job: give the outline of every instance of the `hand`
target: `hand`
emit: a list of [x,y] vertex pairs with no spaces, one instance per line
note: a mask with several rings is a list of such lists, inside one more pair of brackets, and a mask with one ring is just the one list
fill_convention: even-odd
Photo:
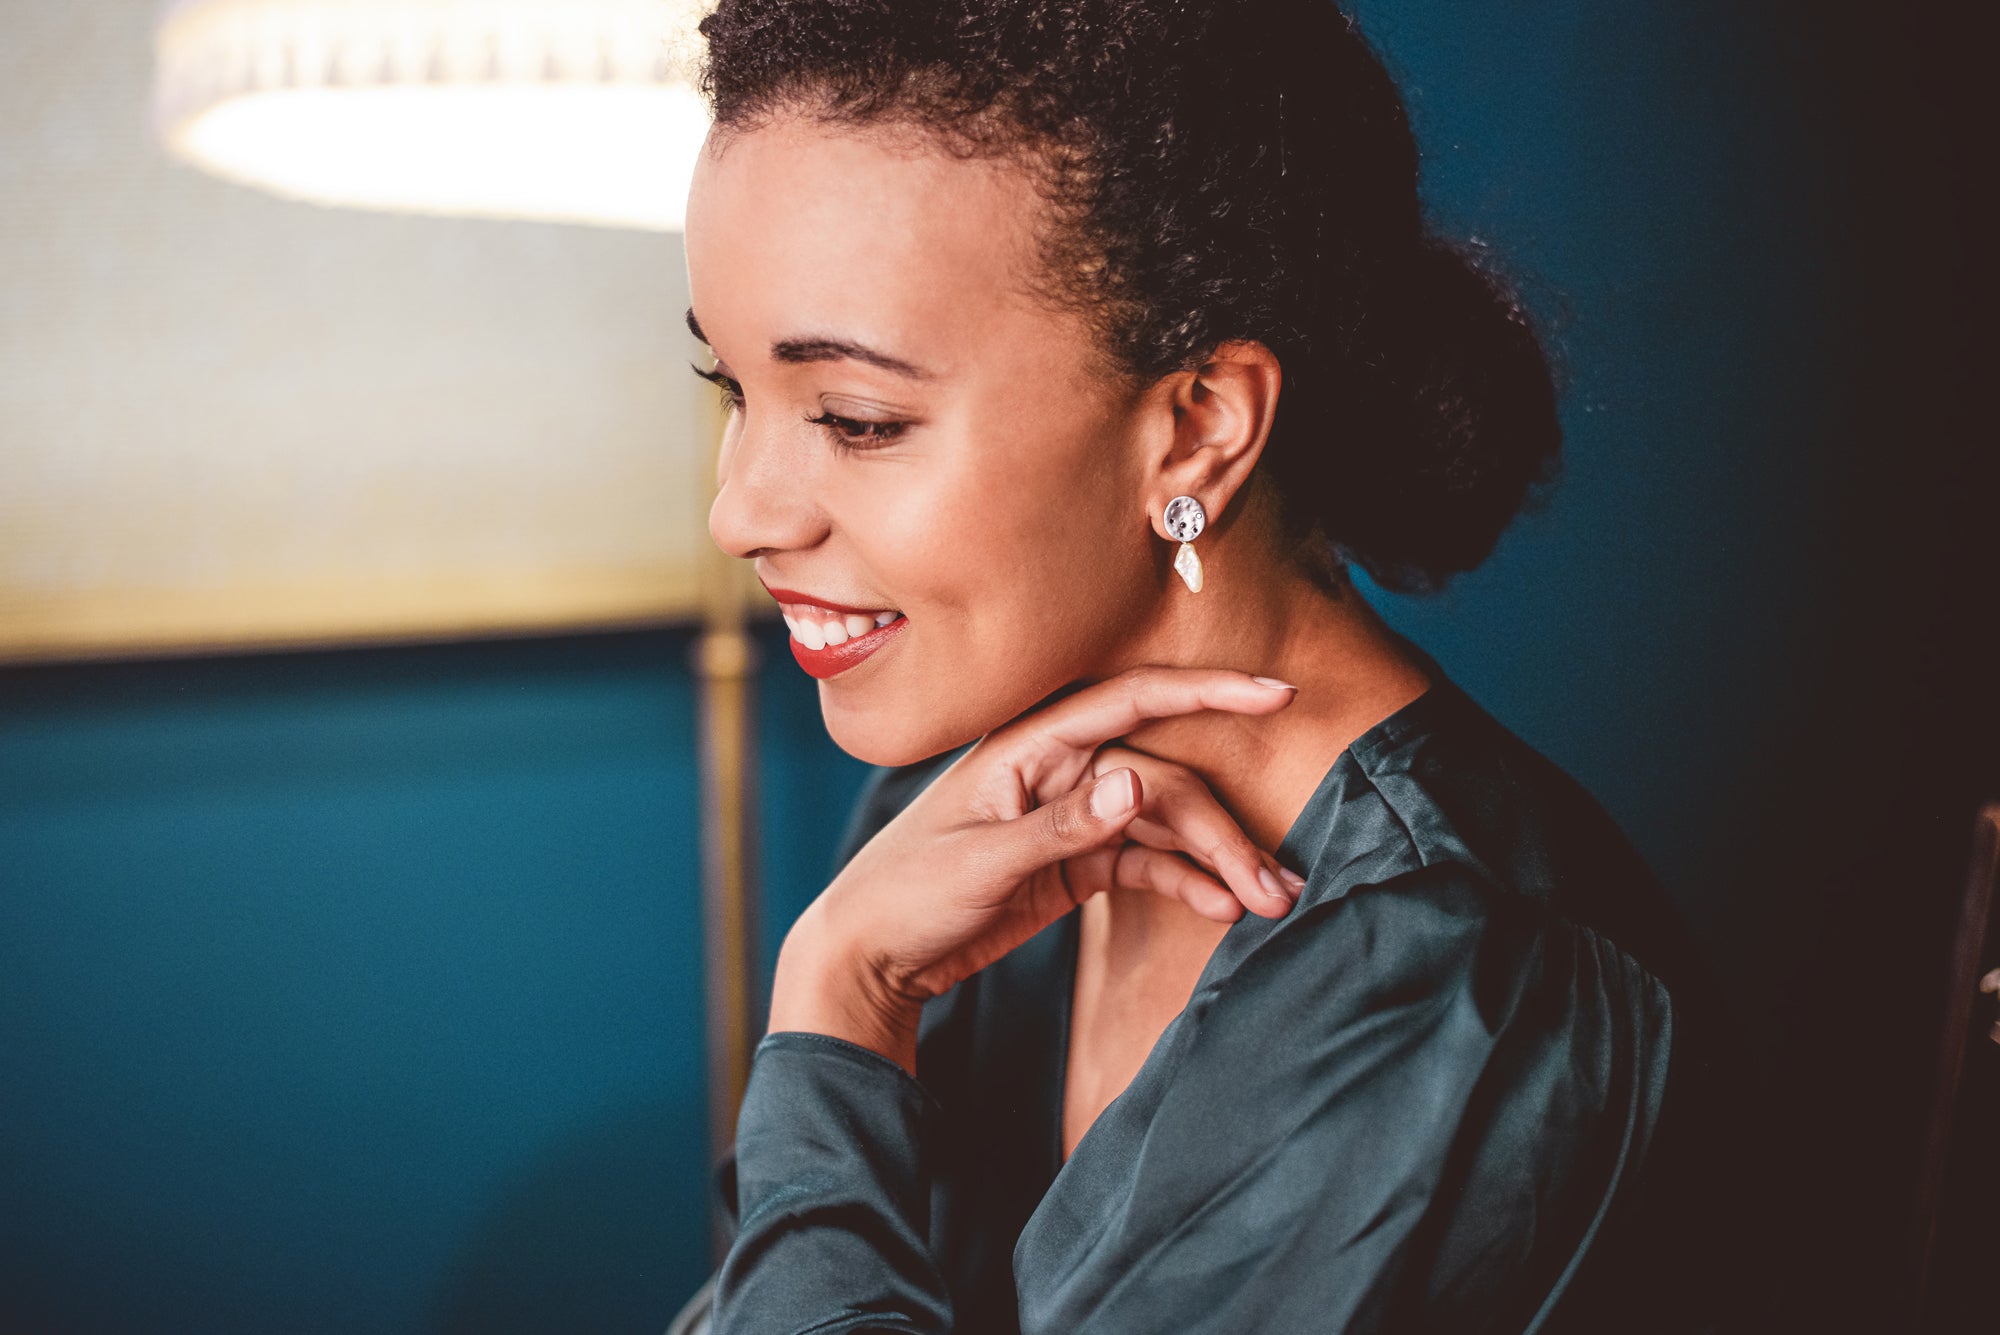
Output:
[[[1062,867],[1078,903],[1113,885],[1154,890],[1182,900],[1199,915],[1218,921],[1235,922],[1246,909],[1271,917],[1282,916],[1296,900],[1305,880],[1252,842],[1195,771],[1131,747],[1113,743],[1099,748],[1092,760],[1092,775],[1102,777],[1120,766],[1131,766],[1140,776],[1144,802],[1124,831],[1124,840],[1066,858]],[[1259,874],[1267,871],[1275,876],[1275,885]]]
[[[916,1019],[923,1003],[1008,953],[1088,897],[1114,884],[1178,895],[1206,916],[1232,922],[1243,907],[1273,918],[1289,910],[1297,885],[1274,897],[1262,886],[1259,869],[1283,872],[1277,861],[1253,845],[1192,772],[1134,749],[1104,745],[1146,720],[1215,709],[1262,714],[1285,708],[1297,694],[1234,670],[1137,667],[1011,721],[980,739],[856,853],[793,927],[781,951],[769,1029],[827,1033],[874,1048],[914,1073]],[[1203,859],[1229,886],[1180,858],[1183,852]]]

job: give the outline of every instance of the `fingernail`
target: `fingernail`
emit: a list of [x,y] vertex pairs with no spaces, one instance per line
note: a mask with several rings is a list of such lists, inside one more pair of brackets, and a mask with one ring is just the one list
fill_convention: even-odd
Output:
[[1260,867],[1258,872],[1259,882],[1270,896],[1288,904],[1292,902],[1292,896],[1286,894],[1277,879],[1268,868]]
[[1099,779],[1094,785],[1088,801],[1092,814],[1101,819],[1107,819],[1123,814],[1135,802],[1134,780],[1136,776],[1131,769],[1122,769]]
[[1302,891],[1306,884],[1306,879],[1288,868],[1280,868],[1279,875],[1294,888],[1294,892]]
[[1273,678],[1262,676],[1253,676],[1253,680],[1265,686],[1275,689],[1294,690],[1299,689],[1293,684]]

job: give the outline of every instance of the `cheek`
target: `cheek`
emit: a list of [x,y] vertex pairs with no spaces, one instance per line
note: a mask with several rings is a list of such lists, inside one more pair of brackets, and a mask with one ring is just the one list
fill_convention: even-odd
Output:
[[1125,488],[1096,461],[1085,460],[1082,467],[1016,469],[973,485],[952,501],[953,534],[928,552],[933,584],[950,588],[955,619],[967,642],[954,647],[992,690],[1001,678],[1017,678],[1031,701],[1062,683],[1043,679],[1050,672],[1083,671],[1130,614],[1145,582],[1144,515],[1120,498]]
[[1065,510],[1049,510],[1048,518],[1020,543],[1007,634],[1038,646],[1037,657],[1047,661],[1059,679],[1036,683],[1030,695],[1038,699],[1077,674],[1095,673],[1102,658],[1146,615],[1146,570],[1143,550],[1118,512],[1093,496],[1084,504],[1073,499]]
[[1103,552],[1107,536],[1118,528],[1118,487],[1099,464],[1078,460],[1074,454],[1058,454],[1053,463],[1012,448],[1014,441],[999,441],[981,451],[981,467],[969,467],[940,478],[890,519],[905,550],[920,553],[923,566],[952,583],[979,587],[981,606],[1003,606],[1051,580],[1061,584],[1084,573],[1073,568],[1076,556]]
[[839,521],[885,597],[894,598],[911,620],[895,669],[878,679],[889,693],[822,690],[823,716],[837,745],[873,764],[902,764],[950,748],[990,731],[1080,675],[1096,673],[1108,650],[1145,617],[1144,592],[1148,576],[1145,516],[1118,498],[1129,488],[1094,466],[1079,470],[934,470],[917,465],[882,471],[851,493]]

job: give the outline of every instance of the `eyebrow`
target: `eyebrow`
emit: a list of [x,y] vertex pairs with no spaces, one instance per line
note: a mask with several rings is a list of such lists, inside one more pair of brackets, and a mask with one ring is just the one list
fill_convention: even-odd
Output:
[[[852,341],[823,337],[794,337],[775,341],[770,351],[775,361],[798,364],[850,359],[859,361],[914,380],[931,380],[937,378],[935,373],[905,360]],[[690,306],[686,314],[687,327],[694,336],[706,345],[709,341]]]

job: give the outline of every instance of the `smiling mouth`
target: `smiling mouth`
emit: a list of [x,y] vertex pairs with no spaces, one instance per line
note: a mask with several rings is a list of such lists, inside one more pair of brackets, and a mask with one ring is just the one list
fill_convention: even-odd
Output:
[[760,576],[759,582],[778,605],[790,633],[789,642],[794,656],[813,676],[826,677],[845,670],[869,656],[874,650],[906,628],[907,619],[899,609],[888,607],[872,608],[855,603],[822,602],[806,591],[772,585]]
[[809,649],[818,650],[836,646],[861,637],[901,619],[904,614],[891,608],[871,613],[841,612],[811,604],[780,602],[781,613],[794,639]]

